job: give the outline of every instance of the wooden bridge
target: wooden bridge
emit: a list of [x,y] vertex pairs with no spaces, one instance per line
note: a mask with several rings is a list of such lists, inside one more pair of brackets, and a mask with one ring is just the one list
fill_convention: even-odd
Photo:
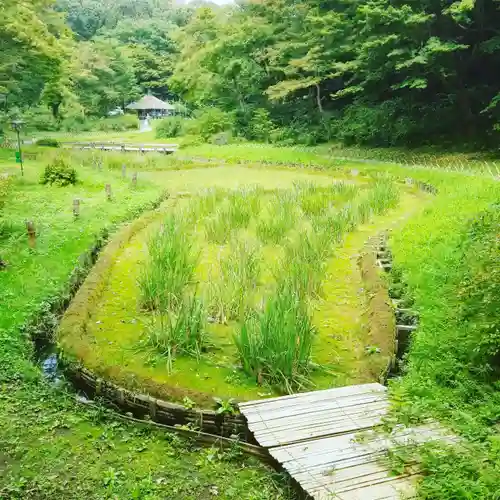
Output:
[[457,439],[437,424],[408,428],[401,427],[388,434],[381,431],[380,426],[390,406],[386,387],[377,383],[373,383],[292,395],[243,403],[239,405],[241,413],[247,418],[248,426],[261,446],[266,447],[270,453],[312,498],[320,500],[332,499],[345,500],[389,500],[414,497],[415,481],[418,476],[418,466],[413,466],[400,475],[392,475],[387,457],[389,449],[435,440],[452,443]]
[[61,145],[66,148],[89,150],[114,151],[117,152],[136,152],[143,153],[154,152],[166,154],[170,154],[178,150],[178,144],[166,144],[148,143],[143,144],[116,142],[65,142]]

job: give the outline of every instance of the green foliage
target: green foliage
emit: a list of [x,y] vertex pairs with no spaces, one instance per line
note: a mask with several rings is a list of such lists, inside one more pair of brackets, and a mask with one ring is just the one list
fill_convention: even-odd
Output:
[[231,243],[228,254],[220,260],[220,269],[221,273],[220,280],[213,282],[212,290],[211,305],[210,309],[213,317],[223,323],[229,320],[233,320],[242,318],[251,304],[254,292],[256,288],[261,268],[261,259],[259,247],[247,241],[236,240]]
[[59,141],[55,139],[51,138],[43,138],[36,141],[37,146],[40,146],[58,148],[60,145]]
[[207,141],[211,136],[220,132],[229,131],[234,127],[234,120],[232,114],[217,108],[212,108],[205,108],[195,115],[195,118],[188,123],[186,132],[202,136]]
[[172,116],[160,120],[155,129],[157,139],[158,138],[172,138],[177,137],[183,134],[183,125],[185,120],[183,118],[176,116]]
[[254,110],[252,117],[249,124],[249,132],[250,138],[262,142],[270,142],[270,137],[273,130],[273,124],[270,118],[270,114],[268,110],[261,108],[257,108],[259,109]]
[[4,204],[6,201],[11,190],[13,181],[10,175],[3,174],[1,175],[0,176],[0,214]]
[[192,279],[197,260],[197,257],[194,252],[193,243],[182,220],[178,217],[171,215],[165,218],[160,229],[150,240],[148,244],[148,259],[142,268],[139,283],[141,294],[141,302],[143,307],[163,313],[183,304],[183,292]]
[[263,312],[257,312],[249,316],[244,322],[235,338],[239,356],[244,370],[250,375],[255,376],[259,383],[266,382],[284,392],[290,393],[308,387],[308,376],[311,370],[310,361],[312,343],[315,335],[315,331],[304,304],[291,288],[283,287],[272,297],[268,301]]
[[78,179],[76,170],[68,164],[66,160],[62,157],[56,157],[50,164],[45,167],[40,180],[41,184],[47,184],[61,186],[75,185]]
[[175,356],[187,355],[199,358],[205,345],[205,313],[202,302],[195,296],[187,299],[183,299],[178,303],[175,311],[163,311],[156,315],[145,333],[145,338],[141,340],[140,348],[151,348],[166,359],[168,372],[172,371]]
[[261,241],[267,244],[271,243],[278,244],[295,225],[298,216],[295,197],[292,195],[283,192],[274,197],[268,206],[265,215],[259,219],[256,230],[257,234]]

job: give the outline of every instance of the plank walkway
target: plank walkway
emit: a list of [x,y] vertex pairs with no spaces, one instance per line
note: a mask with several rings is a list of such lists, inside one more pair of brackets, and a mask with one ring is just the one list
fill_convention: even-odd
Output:
[[157,144],[155,143],[145,144],[114,142],[65,142],[61,145],[66,148],[89,150],[113,151],[122,152],[138,152],[142,153],[153,152],[168,154],[175,152],[178,148],[178,144]]
[[413,428],[399,428],[388,435],[376,430],[386,415],[390,404],[386,387],[377,383],[371,383],[248,402],[239,405],[241,413],[246,417],[249,427],[260,445],[267,448],[269,452],[313,499],[366,500],[389,500],[414,497],[415,480],[419,470],[416,466],[400,475],[391,475],[388,462],[384,460],[388,450],[407,445],[434,440],[453,442],[457,439],[435,423]]

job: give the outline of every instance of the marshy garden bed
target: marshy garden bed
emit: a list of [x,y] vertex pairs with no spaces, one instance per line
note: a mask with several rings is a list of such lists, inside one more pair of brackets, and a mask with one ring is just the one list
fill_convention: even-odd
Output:
[[[189,405],[212,407],[214,398],[246,400],[308,389],[319,389],[374,379],[374,370],[353,368],[363,351],[368,350],[364,363],[382,369],[385,363],[377,357],[376,346],[363,345],[369,336],[359,319],[367,305],[366,292],[362,288],[343,293],[342,286],[349,286],[349,266],[366,239],[412,207],[418,206],[423,195],[383,177],[354,182],[301,173],[299,181],[285,186],[246,185],[230,190],[217,187],[173,196],[156,211],[142,217],[120,232],[106,249],[64,317],[59,330],[59,343],[66,357],[80,362],[91,371],[123,387]],[[342,261],[342,253],[350,244],[354,253]],[[266,170],[253,170],[255,177]]]

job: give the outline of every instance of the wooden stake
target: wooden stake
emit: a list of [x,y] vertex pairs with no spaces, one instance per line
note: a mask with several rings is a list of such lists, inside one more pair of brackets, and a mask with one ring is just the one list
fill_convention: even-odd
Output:
[[108,202],[112,200],[112,193],[111,186],[110,184],[106,184],[105,189]]
[[78,218],[80,214],[80,200],[77,198],[76,197],[73,201],[73,214],[75,218]]
[[124,164],[122,164],[122,178],[126,178],[126,165]]
[[36,243],[36,233],[35,226],[33,222],[34,221],[26,221],[26,225],[28,237],[28,241],[30,248],[34,248]]
[[134,172],[132,176],[132,187],[135,189],[137,186],[137,172]]

